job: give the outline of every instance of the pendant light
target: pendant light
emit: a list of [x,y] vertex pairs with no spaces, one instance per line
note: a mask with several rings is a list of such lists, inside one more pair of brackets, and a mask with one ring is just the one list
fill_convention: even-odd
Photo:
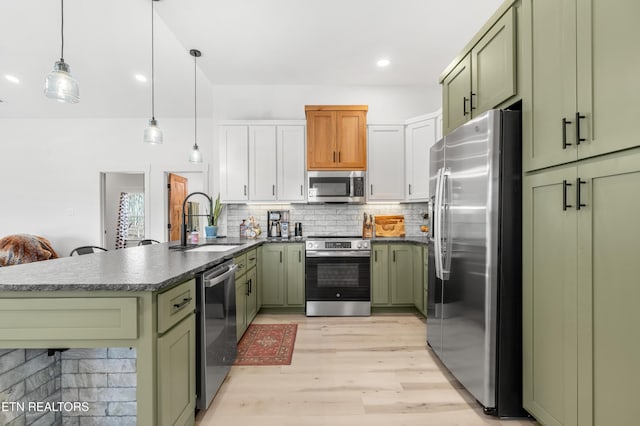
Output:
[[154,69],[154,9],[153,2],[159,0],[151,0],[151,70],[152,96],[151,100],[152,112],[152,117],[149,121],[149,127],[146,128],[144,132],[144,142],[151,144],[163,144],[163,136],[162,132],[158,126],[155,117],[155,92]]
[[201,56],[201,52],[195,49],[191,49],[189,53],[194,57],[194,144],[191,152],[189,158],[190,163],[202,163],[202,156],[197,143],[197,71],[196,62],[197,58]]
[[61,102],[72,103],[79,103],[79,87],[77,81],[70,75],[70,68],[68,64],[64,62],[63,56],[64,44],[64,0],[61,0],[61,53],[60,60],[55,62],[53,69],[50,74],[46,77],[44,92],[47,97]]

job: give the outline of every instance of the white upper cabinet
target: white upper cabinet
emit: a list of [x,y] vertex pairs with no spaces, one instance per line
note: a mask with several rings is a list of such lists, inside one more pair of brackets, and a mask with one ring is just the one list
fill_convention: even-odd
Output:
[[249,135],[249,200],[254,201],[276,201],[277,161],[276,125],[272,126],[250,126]]
[[276,123],[254,124],[247,122],[247,124],[230,124],[220,126],[220,144],[221,200],[227,203],[262,202],[305,202],[305,136],[306,132],[304,124],[280,125]]
[[305,126],[301,125],[277,126],[277,186],[276,193],[279,201],[296,202],[302,202],[306,201],[305,192]]
[[235,125],[233,126],[222,126],[220,129],[220,167],[221,189],[221,199],[225,202],[244,202],[248,200],[249,172],[248,165],[248,138],[249,126]]
[[405,160],[404,151],[404,125],[391,126],[371,125],[368,128],[368,201],[402,201],[404,197],[404,174],[401,169]]
[[441,115],[436,116],[415,121],[407,125],[406,130],[406,159],[405,166],[406,174],[405,197],[406,201],[427,201],[429,198],[429,170],[430,148],[435,143],[438,130],[438,126],[441,119]]

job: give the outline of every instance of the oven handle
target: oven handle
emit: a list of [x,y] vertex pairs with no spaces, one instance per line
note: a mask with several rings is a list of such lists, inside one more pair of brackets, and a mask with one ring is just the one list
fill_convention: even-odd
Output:
[[369,250],[365,251],[351,250],[337,250],[335,251],[306,251],[306,258],[315,258],[338,257],[358,257],[363,258],[372,256]]

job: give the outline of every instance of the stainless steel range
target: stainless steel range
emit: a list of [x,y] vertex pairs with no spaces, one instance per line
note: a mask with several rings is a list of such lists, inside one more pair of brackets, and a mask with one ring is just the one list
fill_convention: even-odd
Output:
[[371,246],[370,241],[359,236],[345,237],[308,237],[306,244],[306,277],[305,282],[306,316],[369,316],[371,311],[371,292],[370,269]]

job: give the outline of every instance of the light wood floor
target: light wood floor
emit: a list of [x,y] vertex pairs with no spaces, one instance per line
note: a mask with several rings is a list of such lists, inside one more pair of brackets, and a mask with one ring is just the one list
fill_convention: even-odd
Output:
[[517,420],[499,421],[483,414],[481,408],[469,393],[439,364],[425,344],[425,324],[423,318],[411,314],[399,315],[377,315],[369,317],[329,318],[310,318],[300,315],[258,315],[254,323],[299,323],[292,362],[290,366],[233,367],[209,409],[197,415],[196,424],[200,426],[228,425],[235,426],[330,426],[400,426],[491,425],[532,426],[534,422]]

